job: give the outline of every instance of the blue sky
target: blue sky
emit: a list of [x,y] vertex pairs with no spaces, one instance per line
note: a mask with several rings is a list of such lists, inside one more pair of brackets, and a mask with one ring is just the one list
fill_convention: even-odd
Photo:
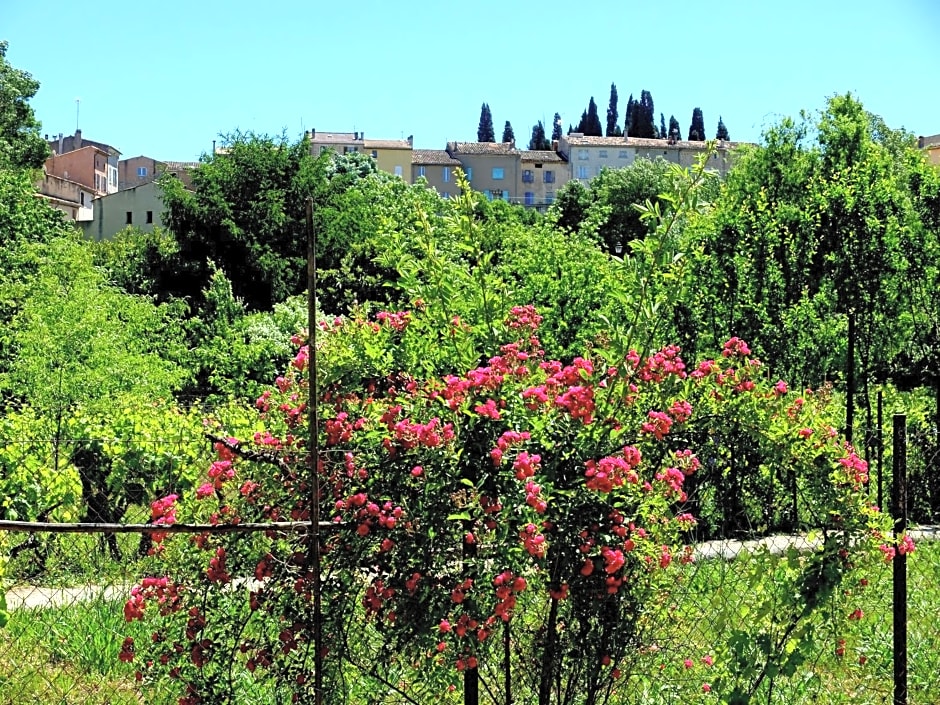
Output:
[[303,129],[365,132],[368,138],[414,137],[416,147],[443,149],[447,140],[474,140],[482,102],[490,105],[499,138],[505,120],[511,120],[519,144],[528,141],[533,123],[560,111],[565,129],[577,121],[593,95],[604,120],[612,81],[620,94],[621,125],[628,95],[650,90],[656,111],[677,116],[685,136],[694,106],[701,106],[710,137],[721,114],[734,140],[758,141],[763,128],[802,109],[819,110],[829,95],[851,91],[890,125],[921,134],[940,134],[940,4],[932,0],[786,1],[565,2],[358,0],[352,2],[211,0],[101,0],[88,4],[50,0],[0,0],[0,38],[9,41],[8,60],[42,82],[32,104],[46,134],[73,133],[77,121],[86,137],[111,144],[128,157],[141,154],[165,160],[196,160],[222,134],[242,130],[298,138]]

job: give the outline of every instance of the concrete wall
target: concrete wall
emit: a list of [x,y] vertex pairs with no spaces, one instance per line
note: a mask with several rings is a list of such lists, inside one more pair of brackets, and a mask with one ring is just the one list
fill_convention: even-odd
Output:
[[156,183],[151,183],[124,190],[98,198],[94,202],[94,218],[91,222],[83,224],[84,233],[89,239],[98,240],[111,238],[117,233],[127,227],[132,226],[140,228],[143,232],[152,232],[155,226],[163,227],[162,214],[164,209],[161,190]]

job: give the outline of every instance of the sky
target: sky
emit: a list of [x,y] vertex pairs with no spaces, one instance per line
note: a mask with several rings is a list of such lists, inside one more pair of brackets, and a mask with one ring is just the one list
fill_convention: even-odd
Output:
[[84,137],[115,146],[125,158],[141,155],[169,161],[191,161],[212,150],[213,141],[240,130],[297,140],[305,130],[363,132],[367,138],[401,139],[413,134],[415,148],[444,149],[448,140],[475,141],[482,103],[490,105],[498,139],[508,119],[520,146],[527,144],[534,124],[542,119],[548,131],[555,111],[561,113],[564,130],[578,122],[593,95],[604,123],[612,82],[618,87],[621,126],[628,96],[650,90],[656,114],[675,115],[686,136],[694,107],[701,107],[710,138],[721,115],[733,140],[759,141],[762,131],[787,116],[823,109],[827,96],[850,91],[890,126],[922,135],[940,134],[940,3],[935,0],[844,0],[613,2],[453,0],[256,1],[242,0],[100,0],[85,5],[59,0],[0,0],[0,38],[9,42],[7,61],[34,76],[42,85],[31,103],[46,135],[71,134],[79,126]]

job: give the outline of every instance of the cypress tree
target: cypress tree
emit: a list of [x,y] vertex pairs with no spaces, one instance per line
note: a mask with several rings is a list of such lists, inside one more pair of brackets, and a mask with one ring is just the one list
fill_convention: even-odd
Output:
[[633,124],[636,104],[632,95],[630,94],[625,115],[623,133],[628,136],[635,136]]
[[587,119],[584,132],[585,136],[602,136],[603,132],[603,129],[599,118],[597,106],[592,95],[590,99],[586,117]]
[[502,143],[514,143],[515,140],[513,128],[508,120],[505,123],[502,139]]
[[531,138],[527,148],[530,150],[551,150],[551,145],[547,139],[542,121],[538,121],[536,125],[533,126]]
[[669,128],[667,135],[668,138],[676,141],[681,140],[681,132],[680,125],[678,121],[674,115],[670,115]]
[[716,135],[716,139],[726,141],[730,140],[730,136],[721,116],[720,116],[717,129]]
[[556,112],[553,119],[552,141],[560,140],[562,136],[562,122],[560,114]]
[[705,141],[705,130],[703,114],[701,108],[697,107],[693,111],[692,119],[689,130],[688,137],[689,141]]
[[661,139],[667,139],[668,135],[666,128],[664,115],[661,111],[660,118],[660,122],[659,133],[658,137]]
[[617,136],[621,134],[617,125],[619,116],[618,109],[618,95],[616,85],[612,82],[610,94],[609,105],[607,110],[606,137]]
[[636,118],[634,122],[633,129],[636,137],[647,138],[655,138],[656,134],[654,104],[650,91],[643,90],[638,105]]
[[482,103],[481,112],[477,136],[479,142],[495,142],[495,133],[490,109],[487,103]]

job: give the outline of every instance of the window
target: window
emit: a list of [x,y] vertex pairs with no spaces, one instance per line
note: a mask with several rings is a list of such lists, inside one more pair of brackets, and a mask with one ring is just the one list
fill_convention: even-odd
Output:
[[534,171],[527,169],[523,170],[522,181],[525,183],[530,183],[534,182]]
[[555,183],[555,176],[553,170],[547,170],[543,172],[543,179],[544,183]]
[[449,183],[451,179],[451,172],[450,167],[444,166],[442,172],[442,179],[444,183]]
[[358,152],[358,148],[355,146],[345,146],[344,149],[344,154],[349,153],[353,153]]
[[524,195],[524,204],[529,206],[534,205],[534,193],[527,191]]
[[417,172],[418,170],[418,176],[423,178],[426,174],[426,167],[424,166],[419,166]]
[[581,160],[585,160],[589,159],[589,151],[586,149],[579,149],[578,152],[578,159]]
[[80,204],[81,206],[85,206],[85,193],[83,190],[80,194]]
[[500,180],[504,179],[504,167],[492,167],[492,180]]
[[109,166],[108,170],[110,185],[116,187],[118,179],[117,178],[117,168]]
[[578,166],[578,177],[576,178],[583,179],[588,179],[589,177],[588,171],[588,167],[584,166]]
[[489,201],[493,200],[493,195],[491,191],[489,190],[484,190],[483,193],[485,198]]
[[466,170],[466,178],[468,182],[472,181],[472,167],[467,167]]
[[378,154],[377,150],[372,150],[371,153],[372,158],[376,158],[377,160]]
[[607,150],[599,150],[598,156],[601,158],[606,159],[608,155]]
[[626,150],[619,150],[618,154],[618,158],[621,159],[627,159],[629,158],[628,151]]
[[133,220],[132,212],[127,210],[126,215],[126,223],[127,225],[131,225]]
[[450,192],[448,191],[444,191],[441,193],[442,197],[446,199],[450,197]]
[[397,166],[394,166],[394,174],[397,176],[401,177],[403,174],[403,167],[399,165],[395,165]]
[[152,224],[153,222],[153,211],[147,211],[146,214],[146,223],[148,224]]
[[147,167],[138,167],[137,170],[137,174],[138,178],[143,178],[147,177],[148,173],[148,171]]
[[552,204],[554,201],[554,193],[551,191],[546,191],[545,199],[545,203],[548,204]]

